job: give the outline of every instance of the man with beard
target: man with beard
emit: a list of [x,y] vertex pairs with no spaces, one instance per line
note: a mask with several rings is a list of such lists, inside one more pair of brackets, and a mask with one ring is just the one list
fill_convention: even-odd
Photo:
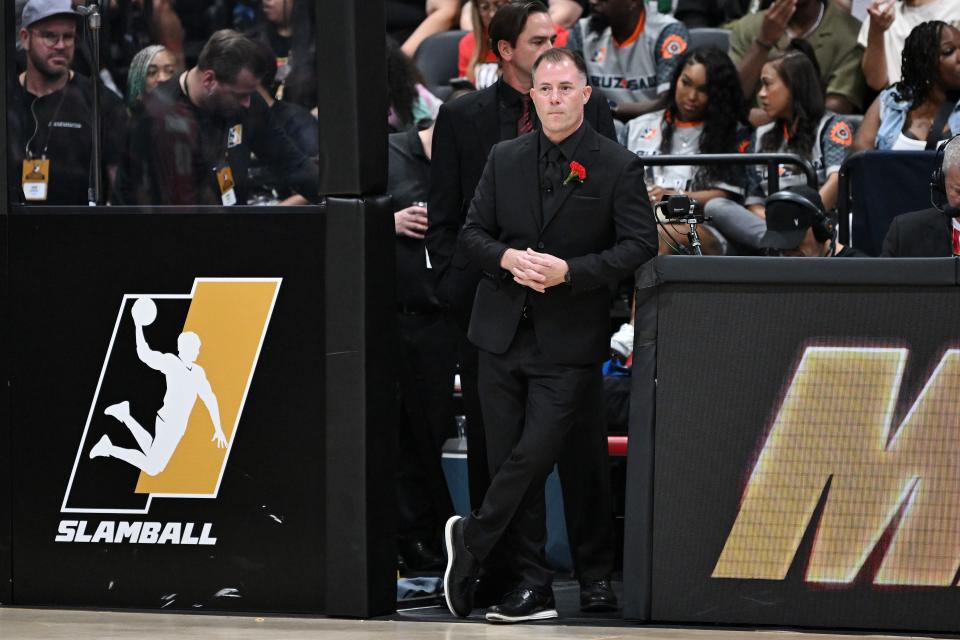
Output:
[[685,25],[669,15],[648,12],[642,0],[590,0],[591,16],[581,19],[573,28],[566,47],[580,53],[587,64],[590,84],[603,94],[613,107],[615,118],[625,121],[665,107],[666,94],[678,58],[688,47],[689,33]]
[[247,203],[248,169],[253,151],[277,175],[283,175],[292,190],[312,201],[318,199],[319,181],[318,164],[304,155],[269,115],[269,107],[257,93],[258,81],[275,62],[264,55],[257,43],[234,31],[225,29],[214,33],[201,51],[197,66],[160,85],[144,98],[142,113],[135,122],[126,154],[118,176],[115,203],[120,204],[221,205],[228,206]]
[[[71,70],[76,50],[78,19],[69,0],[32,0],[24,7],[19,38],[26,57],[26,67],[11,89],[9,140],[11,201],[34,205],[88,205],[92,155],[92,87],[89,79]],[[127,118],[125,109],[118,100],[105,97],[102,103],[103,161],[98,170],[112,176],[119,161]]]

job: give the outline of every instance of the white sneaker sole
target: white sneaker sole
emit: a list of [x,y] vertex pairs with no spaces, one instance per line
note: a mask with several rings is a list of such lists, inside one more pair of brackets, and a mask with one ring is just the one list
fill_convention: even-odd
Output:
[[445,601],[449,611],[454,615],[459,617],[457,613],[455,612],[450,599],[449,590],[449,580],[453,562],[453,550],[452,529],[459,516],[451,516],[445,524],[444,536],[446,552],[447,552],[447,563],[443,581]]
[[554,609],[540,611],[526,616],[509,616],[498,613],[487,613],[485,617],[487,621],[507,623],[517,623],[521,622],[551,619],[557,618],[559,613]]

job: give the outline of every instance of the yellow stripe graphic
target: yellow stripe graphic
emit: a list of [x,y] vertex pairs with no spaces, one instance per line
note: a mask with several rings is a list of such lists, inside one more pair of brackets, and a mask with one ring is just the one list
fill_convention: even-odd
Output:
[[[183,330],[195,332],[200,338],[201,346],[197,362],[204,370],[219,404],[221,423],[228,442],[232,442],[235,427],[260,344],[270,316],[273,301],[280,283],[276,281],[198,281]],[[137,493],[198,495],[215,493],[227,449],[219,449],[211,439],[214,433],[213,423],[203,402],[198,398],[192,410],[184,436],[164,471],[153,477],[141,472],[136,489]]]

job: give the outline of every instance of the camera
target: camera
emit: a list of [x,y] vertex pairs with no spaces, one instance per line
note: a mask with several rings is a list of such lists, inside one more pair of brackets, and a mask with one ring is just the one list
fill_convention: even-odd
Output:
[[655,204],[657,214],[663,219],[668,222],[672,222],[688,224],[702,224],[705,220],[702,207],[698,201],[685,195],[674,195]]

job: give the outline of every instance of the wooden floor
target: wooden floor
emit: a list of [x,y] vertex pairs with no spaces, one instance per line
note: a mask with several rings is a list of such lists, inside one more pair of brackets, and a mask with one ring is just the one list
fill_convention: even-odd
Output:
[[909,638],[922,636],[849,635],[787,631],[722,630],[698,628],[628,627],[598,627],[551,625],[546,624],[501,626],[478,623],[394,621],[364,621],[316,618],[252,617],[178,614],[72,611],[41,609],[0,608],[0,640],[106,640],[116,638],[146,638],[150,640],[226,639],[235,640],[380,640],[403,639],[428,640],[505,640],[516,639],[557,640],[576,639],[699,640],[713,638],[728,640],[747,638],[751,640],[803,640]]

